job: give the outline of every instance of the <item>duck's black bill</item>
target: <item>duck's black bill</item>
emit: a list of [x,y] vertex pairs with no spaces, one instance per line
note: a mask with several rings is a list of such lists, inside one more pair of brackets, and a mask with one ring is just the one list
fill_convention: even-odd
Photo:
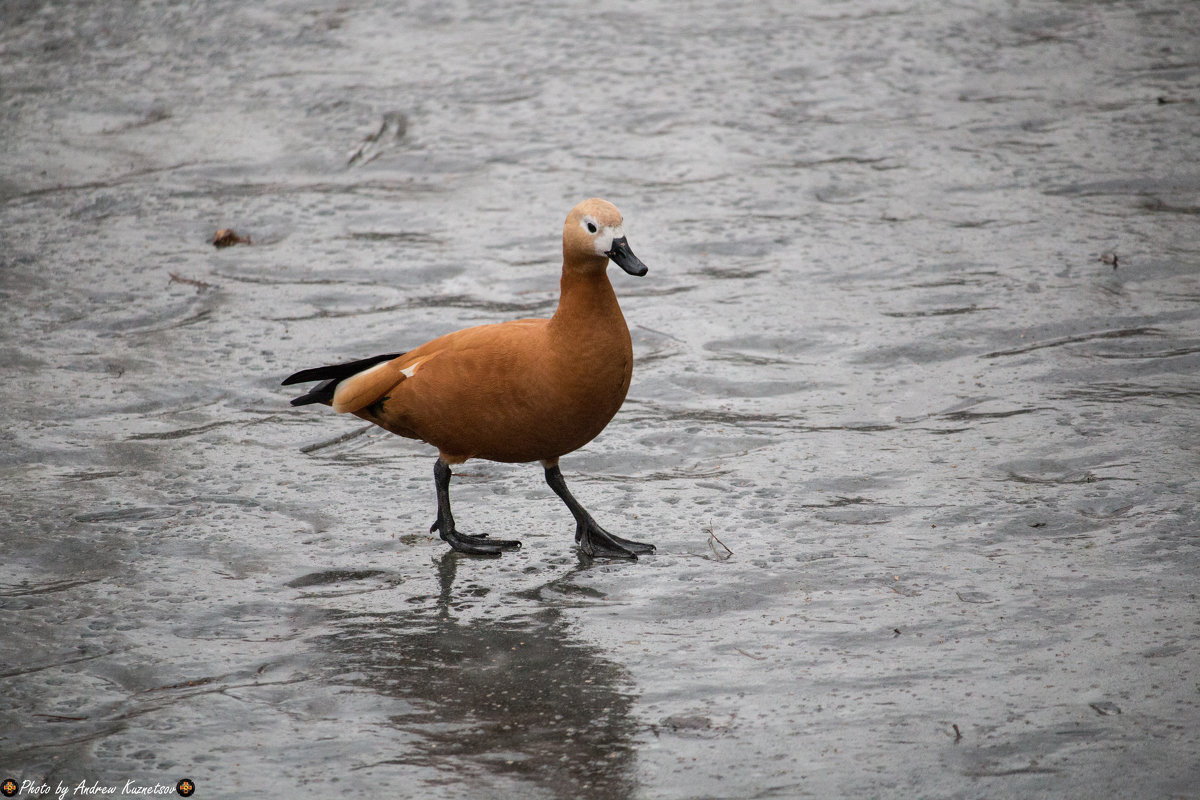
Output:
[[628,273],[635,276],[644,276],[649,268],[634,255],[629,247],[626,237],[622,237],[613,240],[611,249],[606,254],[611,260]]

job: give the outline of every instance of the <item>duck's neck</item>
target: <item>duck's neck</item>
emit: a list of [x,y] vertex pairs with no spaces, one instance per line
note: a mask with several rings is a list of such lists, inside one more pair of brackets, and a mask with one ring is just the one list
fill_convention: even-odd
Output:
[[560,284],[560,300],[551,324],[567,326],[582,325],[594,329],[602,329],[606,319],[619,319],[623,329],[624,320],[614,291],[604,270],[589,271],[585,272],[564,268]]

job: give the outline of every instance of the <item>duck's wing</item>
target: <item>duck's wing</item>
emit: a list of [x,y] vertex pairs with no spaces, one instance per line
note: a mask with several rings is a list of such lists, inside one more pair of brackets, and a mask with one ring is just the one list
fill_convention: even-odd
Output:
[[[494,372],[504,369],[497,362],[511,363],[511,354],[530,350],[515,343],[527,329],[545,325],[547,320],[523,319],[498,324],[478,326],[443,335],[403,354],[388,354],[346,363],[299,371],[285,380],[283,385],[314,380],[325,381],[308,393],[292,401],[293,406],[319,402],[330,405],[339,413],[353,413],[386,398],[393,388],[411,377],[427,363],[437,362],[437,368],[430,376],[435,387],[449,383],[458,386],[490,380],[494,383],[504,383]],[[531,356],[536,357],[541,351],[534,350]]]
[[313,381],[324,381],[307,393],[292,400],[291,404],[295,406],[315,403],[332,404],[334,392],[342,381],[356,376],[381,364],[392,361],[404,355],[404,352],[378,355],[345,363],[301,370],[289,376],[281,384],[288,385]]

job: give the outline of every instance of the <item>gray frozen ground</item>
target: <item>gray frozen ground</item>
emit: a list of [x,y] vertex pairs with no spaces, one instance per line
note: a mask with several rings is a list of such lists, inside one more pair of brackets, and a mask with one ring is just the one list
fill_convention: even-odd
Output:
[[[197,781],[197,797],[322,796],[589,798],[916,797],[1195,797],[1200,779],[1197,414],[1200,388],[1200,4],[1183,0],[596,4],[567,12],[556,3],[31,2],[0,3],[0,502],[0,773],[19,779],[110,784]],[[525,548],[492,561],[456,557],[426,532],[433,517],[432,450],[319,408],[291,409],[280,379],[297,368],[402,349],[461,326],[550,313],[556,301],[561,221],[574,202],[596,194],[618,203],[647,278],[611,273],[635,339],[636,375],[626,406],[598,440],[562,463],[575,493],[610,530],[660,547],[637,563],[588,563],[573,550],[571,518],[533,467],[469,462],[453,485],[462,529],[524,540]],[[217,250],[209,243],[217,228],[234,228],[253,243]]]

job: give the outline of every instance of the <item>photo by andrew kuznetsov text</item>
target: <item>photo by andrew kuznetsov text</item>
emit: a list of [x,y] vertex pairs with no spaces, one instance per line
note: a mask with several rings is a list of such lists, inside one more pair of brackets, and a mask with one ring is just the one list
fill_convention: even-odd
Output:
[[103,783],[96,781],[81,780],[78,784],[71,784],[59,781],[53,786],[45,782],[25,779],[19,782],[10,778],[3,782],[2,792],[5,797],[21,797],[56,798],[60,800],[70,797],[115,797],[138,796],[165,796],[176,794],[189,798],[195,791],[195,783],[190,779],[184,778],[171,785],[158,782],[151,783],[130,779],[117,783]]

